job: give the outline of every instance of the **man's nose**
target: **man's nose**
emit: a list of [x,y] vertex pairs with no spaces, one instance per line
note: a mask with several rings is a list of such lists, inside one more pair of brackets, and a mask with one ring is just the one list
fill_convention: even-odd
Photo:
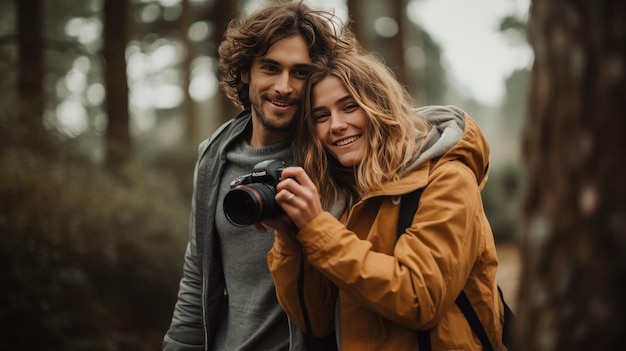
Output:
[[277,78],[277,80],[274,87],[275,91],[281,95],[288,95],[292,93],[293,92],[293,88],[291,80],[290,72],[282,72]]

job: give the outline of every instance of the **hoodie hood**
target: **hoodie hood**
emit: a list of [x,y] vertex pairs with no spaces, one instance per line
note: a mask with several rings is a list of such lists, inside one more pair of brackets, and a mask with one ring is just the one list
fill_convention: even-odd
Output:
[[405,168],[405,174],[416,169],[428,161],[435,162],[433,168],[442,163],[453,160],[457,160],[467,165],[475,175],[478,184],[481,189],[486,181],[489,165],[489,146],[486,139],[477,124],[467,113],[455,106],[428,106],[417,109],[417,113],[425,118],[431,125],[424,145],[420,151],[416,151],[415,159]]

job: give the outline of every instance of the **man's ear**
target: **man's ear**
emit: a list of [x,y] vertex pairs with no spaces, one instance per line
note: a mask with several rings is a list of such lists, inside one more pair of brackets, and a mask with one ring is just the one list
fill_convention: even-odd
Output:
[[241,81],[245,84],[249,84],[250,82],[250,76],[249,71],[242,71],[241,74]]

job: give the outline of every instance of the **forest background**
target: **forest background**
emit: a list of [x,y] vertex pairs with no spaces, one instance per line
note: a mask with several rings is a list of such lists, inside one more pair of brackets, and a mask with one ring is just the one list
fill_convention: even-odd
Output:
[[[1,350],[159,350],[175,302],[188,230],[193,170],[198,143],[238,112],[216,87],[216,49],[227,21],[259,5],[259,1],[175,0],[18,0],[0,2],[0,221],[0,280],[3,286],[0,292]],[[499,104],[485,105],[451,83],[438,43],[417,21],[406,16],[408,6],[422,0],[366,1],[340,1],[343,10],[351,16],[358,39],[369,50],[379,53],[422,105],[453,104],[462,107],[476,119],[492,145],[492,166],[488,184],[482,195],[498,244],[518,244],[520,238],[519,209],[522,176],[519,139],[525,122],[530,67],[515,71],[506,79],[504,98]],[[514,46],[527,46],[527,19],[513,14],[501,18],[500,34]]]

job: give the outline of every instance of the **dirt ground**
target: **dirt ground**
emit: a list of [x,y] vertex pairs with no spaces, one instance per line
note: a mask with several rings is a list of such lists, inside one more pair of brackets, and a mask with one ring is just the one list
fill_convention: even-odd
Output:
[[515,312],[516,310],[516,299],[519,286],[520,264],[520,254],[518,246],[513,244],[503,244],[497,246],[497,250],[499,265],[497,276],[498,283],[502,289],[505,300],[511,309]]

